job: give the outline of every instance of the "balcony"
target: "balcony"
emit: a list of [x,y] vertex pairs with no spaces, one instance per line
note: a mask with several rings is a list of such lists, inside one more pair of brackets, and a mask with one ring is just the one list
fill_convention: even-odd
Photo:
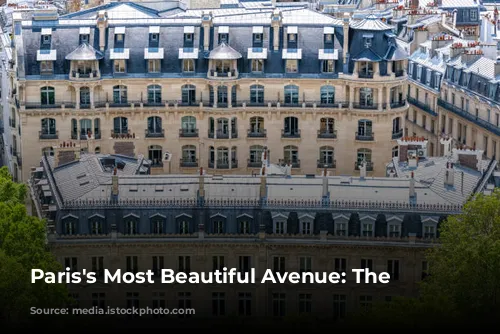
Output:
[[216,165],[215,167],[214,161],[208,161],[210,162],[208,164],[209,168],[221,169],[238,168],[238,161],[236,160],[231,161],[231,167],[229,161],[225,160],[218,160],[216,161]]
[[434,111],[429,105],[419,101],[417,99],[410,97],[408,97],[408,102],[413,105],[428,113],[433,116],[438,116],[437,112]]
[[301,138],[301,130],[299,129],[295,129],[297,130],[289,131],[281,130],[281,137],[284,138]]
[[182,158],[180,160],[180,167],[188,168],[193,167],[198,167],[198,159]]
[[262,161],[253,161],[250,159],[248,159],[247,162],[247,167],[250,168],[258,168],[262,167]]
[[146,101],[142,102],[142,101],[138,103],[141,104],[141,102],[143,107],[160,107],[165,106],[165,102],[159,101]]
[[317,162],[317,168],[336,168],[336,160],[331,160],[327,161],[320,159],[318,159]]
[[[209,138],[218,139],[231,139],[238,138],[237,132],[232,132],[230,136],[230,133],[227,131],[222,130],[218,130],[214,133],[213,131],[209,131],[208,136]],[[216,133],[216,137],[214,136]]]
[[267,136],[267,130],[265,129],[258,129],[256,130],[248,129],[247,133],[247,137],[250,138],[266,138]]
[[[366,164],[366,171],[373,171],[373,162],[369,161],[365,162]],[[357,161],[355,161],[354,166],[355,164],[355,168],[354,169],[358,171],[360,170],[359,165],[363,162]]]
[[119,102],[109,102],[108,104],[110,108],[119,108],[132,107],[130,106],[134,103],[132,102],[121,101]]
[[[300,159],[296,159],[291,162],[292,169],[293,168],[300,168],[301,164]],[[289,161],[285,160],[279,160],[279,165],[284,166],[290,163]]]
[[39,139],[44,140],[53,140],[58,139],[58,131],[55,131],[55,133],[48,133],[43,131],[39,131]]
[[395,140],[401,138],[403,135],[403,129],[401,129],[397,131],[392,133],[392,139]]
[[500,128],[489,122],[484,120],[479,117],[449,103],[439,98],[438,101],[438,106],[442,107],[451,112],[477,125],[498,136],[500,136]]
[[145,138],[163,138],[165,137],[164,133],[164,129],[158,130],[154,130],[146,129],[145,132]]
[[74,108],[76,103],[72,102],[61,102],[50,104],[46,104],[26,102],[23,106],[27,109],[59,109],[63,107],[68,108]]
[[69,79],[72,80],[96,80],[101,78],[100,71],[98,70],[96,70],[89,72],[86,73],[80,72],[74,70],[70,72]]
[[226,71],[221,71],[219,72],[215,70],[209,70],[207,74],[207,78],[212,79],[219,79],[217,78],[224,79],[237,79],[239,75],[238,71],[233,69],[234,70]]
[[393,108],[397,108],[404,107],[406,104],[406,100],[402,99],[404,100],[397,101],[393,101],[390,103],[390,107]]
[[357,102],[359,103],[353,103],[353,108],[358,109],[374,110],[378,109],[379,104],[377,103],[361,103]]
[[361,78],[373,78],[374,76],[373,72],[358,72],[358,77]]
[[[97,132],[93,134],[91,133],[80,133],[80,137],[79,135],[80,140],[100,139],[101,139],[101,135],[100,131],[97,131]],[[72,139],[76,139],[76,134],[74,133],[71,134]]]
[[126,130],[118,131],[111,130],[111,138],[114,139],[132,139],[136,137],[134,132],[132,134],[130,130]]
[[198,129],[179,129],[179,137],[184,138],[198,138],[199,136],[199,134]]
[[406,71],[403,70],[396,70],[394,71],[395,77],[400,77],[404,76],[404,72]]
[[317,133],[317,138],[320,139],[336,139],[337,137],[337,131],[335,130],[318,130]]
[[356,131],[355,138],[356,140],[361,141],[374,141],[374,134],[373,132],[369,132],[364,134],[360,134],[357,132]]

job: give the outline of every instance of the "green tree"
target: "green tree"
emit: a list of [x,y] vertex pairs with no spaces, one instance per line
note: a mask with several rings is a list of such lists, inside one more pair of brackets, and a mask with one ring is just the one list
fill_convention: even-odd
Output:
[[30,307],[58,307],[63,306],[69,301],[66,286],[61,284],[47,284],[43,282],[31,283],[31,269],[39,269],[49,272],[56,272],[61,270],[61,266],[47,249],[46,242],[46,231],[45,222],[35,217],[28,215],[25,204],[27,192],[27,185],[14,183],[6,167],[1,167],[0,172],[0,321],[7,321],[11,323],[17,323],[21,321],[25,321],[30,312]]
[[492,195],[480,194],[467,202],[461,214],[448,217],[442,224],[440,230],[440,244],[428,250],[427,255],[429,266],[429,275],[420,283],[420,298],[397,298],[390,302],[376,304],[370,312],[354,314],[348,321],[349,326],[362,327],[371,327],[392,325],[396,328],[405,325],[414,328],[434,328],[438,324],[461,326],[484,324],[498,321],[500,314],[500,189],[496,189]]

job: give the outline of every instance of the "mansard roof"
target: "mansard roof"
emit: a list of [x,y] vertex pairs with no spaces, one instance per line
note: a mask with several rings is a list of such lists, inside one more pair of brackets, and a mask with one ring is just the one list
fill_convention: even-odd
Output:
[[223,42],[218,46],[211,51],[208,57],[209,59],[218,60],[233,60],[242,58],[242,55],[230,46]]
[[78,60],[82,61],[89,60],[99,60],[103,58],[105,56],[99,51],[95,50],[92,46],[85,42],[80,45],[73,51],[66,56],[65,59],[68,60]]
[[374,15],[370,15],[365,18],[365,19],[358,21],[352,21],[350,24],[350,28],[358,30],[379,31],[384,31],[391,30],[394,28],[393,27],[385,23],[376,16]]

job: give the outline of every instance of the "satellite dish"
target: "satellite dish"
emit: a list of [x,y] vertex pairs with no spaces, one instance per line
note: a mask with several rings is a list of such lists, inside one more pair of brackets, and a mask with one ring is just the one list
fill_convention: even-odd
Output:
[[170,161],[172,156],[172,154],[171,153],[167,151],[167,152],[164,153],[164,161]]

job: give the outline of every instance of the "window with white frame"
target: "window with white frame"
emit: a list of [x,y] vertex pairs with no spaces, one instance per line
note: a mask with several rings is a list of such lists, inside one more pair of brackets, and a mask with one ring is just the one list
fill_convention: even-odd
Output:
[[40,64],[40,71],[42,75],[45,74],[52,74],[53,72],[53,61],[41,61]]
[[263,72],[264,60],[260,59],[252,59],[251,64],[251,71],[254,72]]
[[362,223],[362,236],[373,236],[373,225],[375,225],[371,222],[364,222],[366,223]]
[[160,59],[149,59],[148,62],[148,72],[151,73],[159,73],[161,70],[161,63]]
[[417,80],[420,81],[421,79],[422,70],[422,66],[421,65],[417,65]]
[[336,222],[335,225],[335,235],[340,236],[346,236],[347,234],[347,223],[345,222]]
[[308,235],[312,234],[313,228],[313,222],[309,220],[305,220],[300,222],[301,232],[302,234],[306,234]]
[[436,227],[433,225],[424,225],[424,238],[434,238],[436,233]]
[[401,225],[397,223],[398,224],[389,224],[389,231],[388,233],[389,237],[400,237],[401,235]]
[[325,73],[333,73],[334,71],[334,60],[325,60],[323,61],[322,72]]
[[274,222],[273,232],[276,234],[285,234],[286,232],[286,221],[282,220],[279,220]]
[[115,59],[114,62],[114,73],[125,73],[125,60],[123,59]]
[[429,69],[427,69],[426,72],[426,85],[430,85],[431,81],[431,77],[432,71]]
[[413,68],[414,64],[413,62],[409,62],[408,69],[408,74],[411,76],[413,73]]
[[298,71],[298,60],[294,59],[287,59],[286,62],[286,73],[297,73]]
[[183,72],[194,72],[194,60],[192,59],[183,59]]

